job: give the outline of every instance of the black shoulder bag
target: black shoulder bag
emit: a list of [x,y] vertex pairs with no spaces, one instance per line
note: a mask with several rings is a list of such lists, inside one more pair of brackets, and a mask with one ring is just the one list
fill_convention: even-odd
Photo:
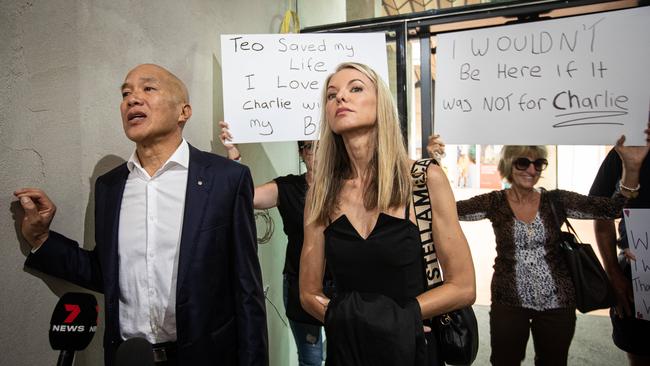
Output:
[[551,193],[547,192],[557,231],[559,234],[558,244],[560,251],[564,257],[574,285],[576,306],[579,311],[583,313],[598,309],[609,308],[615,304],[615,296],[607,275],[603,269],[590,244],[582,243],[577,238],[577,233],[566,218],[564,222],[569,231],[562,231],[560,222],[555,207]]
[[[434,317],[429,323],[438,343],[438,349],[445,363],[451,365],[469,365],[475,360],[478,350],[478,327],[476,318],[471,306]],[[438,164],[434,159],[422,159],[415,162],[412,168],[411,173],[413,180],[413,202],[422,248],[425,276],[428,289],[442,285],[442,272],[437,257],[432,235],[432,215],[426,175],[427,168],[431,163]],[[427,335],[427,342],[434,342],[431,338]]]

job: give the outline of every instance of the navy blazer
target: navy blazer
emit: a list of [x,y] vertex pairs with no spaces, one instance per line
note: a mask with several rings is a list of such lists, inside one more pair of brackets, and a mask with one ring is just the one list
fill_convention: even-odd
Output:
[[[198,150],[191,146],[183,223],[181,237],[176,294],[176,315],[178,355],[181,365],[268,365],[268,351],[265,307],[260,267],[257,253],[256,232],[252,206],[253,184],[248,168],[219,156]],[[113,365],[116,348],[121,342],[119,323],[118,232],[121,202],[126,181],[129,171],[125,163],[97,179],[95,193],[95,248],[89,251],[80,249],[78,243],[53,231],[37,252],[28,256],[25,265],[104,294],[105,298],[105,327],[104,344],[106,365]]]

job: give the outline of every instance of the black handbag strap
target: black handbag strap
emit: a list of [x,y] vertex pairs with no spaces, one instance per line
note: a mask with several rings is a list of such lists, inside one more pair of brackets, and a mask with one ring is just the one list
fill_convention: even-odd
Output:
[[433,241],[431,204],[430,197],[427,185],[427,168],[432,163],[438,165],[437,161],[433,159],[419,159],[412,166],[411,173],[413,184],[412,200],[416,218],[416,222],[419,231],[425,272],[424,272],[427,288],[433,288],[441,285],[443,280],[440,266],[437,257],[435,246]]
[[[558,233],[561,233],[561,228],[562,224],[561,224],[555,208],[554,200],[552,196],[553,194],[547,191],[543,188],[540,189],[545,193],[546,197],[547,196],[550,207],[552,211],[555,224]],[[574,235],[579,242],[581,242],[577,233],[573,227],[568,220],[566,213],[565,214],[564,223],[569,231]]]

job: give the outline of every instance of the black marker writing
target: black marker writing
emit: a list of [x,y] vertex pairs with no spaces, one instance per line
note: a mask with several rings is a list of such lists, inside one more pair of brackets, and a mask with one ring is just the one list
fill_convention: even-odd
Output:
[[244,37],[235,37],[230,39],[233,43],[234,47],[234,51],[237,52],[241,50],[244,51],[261,51],[265,48],[264,47],[261,43],[253,42],[253,43],[245,41],[239,42],[237,41],[239,40],[243,38]]
[[500,111],[504,110],[509,111],[511,110],[511,103],[510,98],[513,94],[513,92],[503,97],[484,97],[483,104],[483,109],[491,112],[494,110]]
[[266,109],[288,109],[288,110],[292,109],[290,100],[285,100],[279,97],[274,98],[276,99],[258,101],[257,99],[253,99],[244,101],[242,108],[243,110]]
[[248,79],[247,80],[248,85],[247,90],[251,90],[256,88],[252,87],[251,80],[251,79],[254,75],[255,74],[249,74],[244,77]]
[[346,56],[350,57],[354,57],[355,53],[354,47],[351,45],[347,45],[340,43],[336,43],[334,46],[335,50],[339,50],[340,51],[342,50],[347,52]]
[[635,237],[635,235],[634,231],[630,231],[631,237],[631,242],[635,249],[638,249],[640,244],[644,247],[646,251],[648,250],[650,241],[649,242],[648,232],[645,232],[645,241],[644,243],[643,238]]
[[316,109],[320,109],[320,102],[307,103],[303,102],[302,105],[303,109],[312,110]]
[[249,126],[252,128],[258,128],[262,130],[259,133],[260,135],[265,136],[271,135],[274,132],[273,127],[270,121],[266,121],[257,119],[251,119],[250,122]]
[[288,82],[280,80],[280,76],[277,76],[277,82],[276,86],[278,89],[287,88],[291,89],[318,90],[320,89],[318,85],[318,80],[291,80]]
[[[625,111],[581,111],[579,112],[566,113],[555,115],[556,118],[560,117],[565,120],[551,126],[555,128],[590,125],[623,125],[625,123],[608,121],[603,121],[600,119],[623,116],[629,113]],[[598,121],[581,122],[579,121],[592,120],[595,119]]]
[[320,40],[315,43],[293,43],[289,42],[286,38],[279,38],[278,41],[279,45],[277,50],[280,52],[287,52],[291,51],[298,52],[325,52],[327,49],[327,47],[324,39]]
[[468,99],[452,98],[451,100],[445,99],[442,100],[442,106],[443,110],[450,110],[459,109],[463,112],[470,112],[472,111],[472,107],[470,102]]
[[586,108],[586,109],[609,108],[615,107],[621,110],[625,110],[629,109],[625,105],[630,99],[624,95],[618,95],[606,90],[602,93],[597,93],[593,95],[580,95],[570,90],[569,90],[559,92],[554,96],[552,104],[555,109],[561,110]]
[[316,126],[314,122],[313,124],[312,117],[310,116],[305,116],[303,122],[303,132],[305,136],[313,135],[316,130]]

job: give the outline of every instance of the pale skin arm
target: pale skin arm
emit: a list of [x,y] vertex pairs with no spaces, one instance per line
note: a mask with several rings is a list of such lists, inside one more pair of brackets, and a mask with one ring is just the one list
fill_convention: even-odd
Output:
[[427,170],[427,184],[430,196],[436,198],[431,200],[433,239],[435,244],[437,256],[444,273],[444,281],[443,285],[427,291],[417,297],[422,313],[422,317],[425,319],[474,304],[476,296],[476,290],[474,266],[468,244],[459,223],[454,196],[445,174],[439,166],[430,165]]
[[13,193],[19,200],[24,212],[24,216],[20,224],[22,234],[25,239],[33,249],[37,249],[49,238],[49,228],[56,212],[56,206],[42,190],[35,188],[22,188]]
[[[323,294],[322,284],[325,266],[324,251],[324,233],[325,225],[313,222],[309,224],[305,223],[303,248],[301,253],[299,278],[300,290],[300,299],[303,309],[311,315],[323,323],[329,299]],[[306,206],[304,216],[305,218],[309,217],[309,210]]]
[[[276,207],[278,206],[278,188],[275,181],[270,181],[266,183],[255,187],[253,201],[253,207],[256,209],[266,209]],[[224,121],[220,121],[219,125],[221,129],[220,140],[226,149],[227,153],[228,159],[233,160],[241,158],[240,152],[236,144],[231,143],[232,135],[229,130],[229,125]]]

